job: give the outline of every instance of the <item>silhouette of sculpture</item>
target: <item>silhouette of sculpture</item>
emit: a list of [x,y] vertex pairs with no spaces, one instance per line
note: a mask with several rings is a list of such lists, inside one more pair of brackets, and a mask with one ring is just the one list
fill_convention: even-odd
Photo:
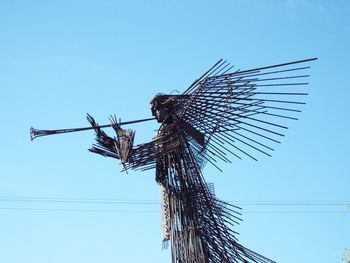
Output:
[[201,170],[206,163],[210,163],[220,170],[218,161],[230,162],[229,155],[240,159],[245,156],[256,160],[256,153],[270,156],[273,144],[280,143],[278,138],[282,136],[286,121],[297,119],[293,116],[300,111],[299,106],[304,103],[293,98],[308,95],[299,91],[290,91],[308,83],[300,80],[310,76],[302,73],[310,67],[304,64],[316,59],[309,59],[254,69],[233,71],[227,62],[220,60],[181,94],[175,95],[157,94],[150,102],[152,114],[160,125],[157,135],[152,141],[138,146],[133,146],[135,131],[120,128],[123,123],[119,123],[115,117],[110,117],[111,124],[117,135],[110,138],[89,114],[87,118],[96,134],[96,142],[90,151],[104,156],[119,159],[125,170],[130,169],[146,170],[156,168],[155,180],[160,185],[161,201],[161,229],[164,248],[170,240],[172,263],[239,262],[273,262],[273,261],[245,247],[238,242],[233,226],[241,222],[239,208],[218,199],[204,179]]

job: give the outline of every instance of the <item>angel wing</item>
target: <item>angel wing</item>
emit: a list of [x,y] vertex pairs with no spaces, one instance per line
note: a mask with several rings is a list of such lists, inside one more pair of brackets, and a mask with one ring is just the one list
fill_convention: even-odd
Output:
[[[302,99],[308,94],[301,91],[301,87],[308,84],[305,79],[309,77],[305,72],[309,67],[307,63],[317,59],[313,58],[299,61],[252,69],[232,71],[232,67],[226,61],[220,60],[211,68],[191,85],[181,96],[187,99],[182,102],[179,120],[188,127],[186,132],[196,139],[191,141],[193,148],[197,149],[198,157],[211,163],[219,169],[214,163],[219,159],[230,163],[228,153],[240,159],[244,156],[257,160],[255,154],[260,153],[270,156],[274,144],[280,143],[280,137],[284,137],[284,132],[287,128],[288,121],[298,119],[294,116],[301,111],[299,107],[305,104]],[[204,138],[202,147],[198,147],[200,136],[194,134],[201,134]]]

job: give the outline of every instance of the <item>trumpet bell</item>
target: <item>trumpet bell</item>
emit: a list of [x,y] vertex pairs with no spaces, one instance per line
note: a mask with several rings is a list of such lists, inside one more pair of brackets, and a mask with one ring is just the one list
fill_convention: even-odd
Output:
[[32,127],[30,129],[30,138],[32,142],[36,137],[47,135],[47,132],[44,130],[36,129]]

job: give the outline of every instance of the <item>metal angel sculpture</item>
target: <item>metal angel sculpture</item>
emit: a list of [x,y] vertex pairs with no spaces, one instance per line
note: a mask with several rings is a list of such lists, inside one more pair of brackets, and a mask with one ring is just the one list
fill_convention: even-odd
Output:
[[[199,78],[182,93],[177,95],[157,94],[150,102],[153,118],[121,123],[111,116],[111,124],[99,126],[89,114],[87,118],[92,127],[60,130],[39,130],[31,128],[31,138],[45,135],[71,132],[89,129],[94,129],[96,134],[96,142],[89,151],[103,156],[119,159],[125,169],[156,170],[155,180],[160,185],[161,201],[161,226],[162,240],[165,247],[170,241],[172,263],[216,263],[220,262],[265,263],[273,261],[245,247],[238,242],[233,226],[240,222],[239,208],[217,198],[203,177],[202,169],[206,163],[210,163],[220,170],[218,161],[230,162],[230,155],[239,159],[246,157],[256,160],[256,153],[270,156],[273,144],[280,143],[279,138],[283,136],[283,130],[287,129],[285,123],[289,120],[296,120],[295,114],[300,112],[300,105],[305,103],[295,97],[301,98],[308,94],[299,91],[300,86],[308,84],[303,80],[309,76],[304,72],[309,68],[308,63],[316,58],[247,70],[232,70],[228,62],[220,60]],[[133,146],[135,131],[122,129],[123,125],[155,119],[160,125],[156,136],[151,142]],[[100,129],[104,127],[112,127],[116,134],[113,138]]]

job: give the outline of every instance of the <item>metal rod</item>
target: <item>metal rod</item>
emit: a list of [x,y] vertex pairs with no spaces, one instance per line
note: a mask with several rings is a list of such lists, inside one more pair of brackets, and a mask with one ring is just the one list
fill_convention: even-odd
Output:
[[184,91],[184,94],[188,93],[191,89],[197,85],[200,80],[201,80],[211,72],[217,65],[221,63],[223,59],[220,59],[219,61],[215,63],[212,67],[196,80]]
[[[303,60],[292,62],[280,64],[264,67],[257,68],[253,69],[245,70],[237,72],[238,74],[247,73],[254,71],[259,71],[267,69],[279,67],[286,66],[294,64],[307,62],[315,60],[317,60],[317,58],[313,58],[309,59]],[[235,73],[227,73],[229,74],[224,74],[219,77],[231,76],[229,75],[235,75]]]
[[[30,136],[32,142],[36,137],[37,137],[55,134],[59,134],[66,133],[75,132],[93,129],[97,128],[101,128],[112,127],[113,125],[114,124],[110,124],[106,125],[102,125],[94,127],[73,128],[69,129],[46,130],[44,130],[36,129],[32,127],[30,129]],[[118,125],[123,125],[132,124],[140,122],[144,122],[147,121],[156,119],[154,118],[149,118],[147,119],[143,119],[139,120],[131,121],[116,123]]]

